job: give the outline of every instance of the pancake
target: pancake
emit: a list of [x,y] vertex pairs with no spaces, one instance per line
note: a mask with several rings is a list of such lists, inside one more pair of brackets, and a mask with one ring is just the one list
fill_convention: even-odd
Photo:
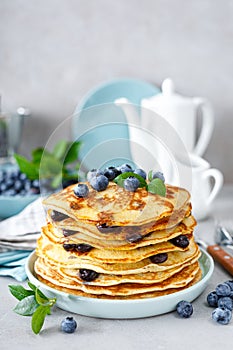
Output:
[[60,221],[54,221],[51,217],[52,210],[48,210],[47,220],[53,224],[57,228],[61,230],[66,230],[76,232],[80,232],[87,235],[100,240],[116,240],[121,241],[126,240],[136,234],[139,235],[144,236],[154,231],[163,230],[175,227],[177,225],[184,219],[190,216],[191,210],[192,208],[190,203],[186,203],[185,206],[176,211],[174,211],[170,217],[160,219],[160,220],[142,225],[136,226],[129,225],[123,226],[117,226],[115,225],[111,226],[105,225],[92,224],[79,220],[75,220],[69,217],[65,218]]
[[75,220],[79,220],[93,225],[122,226],[128,225],[133,226],[155,223],[160,219],[170,217],[174,211],[178,211],[183,208],[190,198],[189,192],[182,188],[166,185],[166,197],[153,194],[143,188],[139,188],[134,192],[128,191],[112,182],[109,182],[108,188],[104,191],[97,192],[87,183],[89,190],[88,198],[80,198],[74,195],[73,190],[76,185],[70,186],[57,193],[51,195],[42,202],[48,210],[49,208],[67,215]]
[[[100,249],[94,248],[89,251],[84,253],[76,251],[73,253],[78,258],[92,261],[108,263],[130,263],[137,262],[153,255],[157,254],[170,252],[175,251],[184,251],[188,249],[188,247],[184,248],[178,247],[168,241],[167,241],[152,245],[148,245],[144,247],[140,247],[131,251],[123,250],[114,250]],[[46,254],[46,249],[56,249],[58,257],[62,256],[63,251],[68,252],[64,249],[62,244],[57,244],[53,241],[49,231],[48,226],[42,227],[42,235],[37,244],[40,245],[40,240],[44,242],[41,243]],[[192,235],[186,235],[190,242],[193,239]]]
[[[99,249],[118,250],[129,250],[136,249],[140,247],[146,246],[163,242],[178,236],[182,234],[191,234],[196,226],[196,222],[193,216],[190,215],[189,217],[183,219],[183,221],[170,229],[154,231],[142,237],[144,238],[136,242],[129,243],[125,240],[113,240],[99,239],[81,232],[79,231],[75,231],[71,232],[67,229],[57,228],[52,224],[48,222],[48,229],[51,233],[54,241],[58,243],[83,244],[88,244],[94,247]],[[67,236],[63,236],[66,231]]]
[[179,292],[194,285],[195,284],[201,279],[202,273],[200,269],[199,269],[198,273],[197,273],[192,281],[184,287],[167,289],[162,291],[158,291],[143,293],[134,294],[125,296],[114,296],[101,294],[99,295],[82,292],[82,291],[74,289],[69,286],[69,281],[65,281],[64,286],[60,286],[54,283],[56,280],[53,281],[53,275],[49,277],[52,281],[52,282],[47,279],[44,278],[38,274],[38,279],[43,283],[49,286],[50,287],[66,293],[81,297],[84,297],[97,299],[120,300],[129,300],[136,299],[155,298],[160,297],[174,293]]
[[97,261],[92,259],[88,259],[84,256],[79,256],[73,252],[68,252],[63,249],[60,245],[54,244],[47,240],[43,237],[39,238],[36,250],[37,256],[44,258],[54,264],[58,264],[63,267],[69,267],[81,269],[88,269],[93,270],[99,273],[106,273],[120,275],[136,273],[160,271],[179,266],[191,260],[199,253],[199,249],[194,240],[190,240],[189,249],[185,251],[174,251],[168,252],[168,259],[163,263],[159,264],[155,264],[151,263],[150,259],[146,258],[140,261],[132,263],[109,263]]
[[[99,286],[108,286],[117,285],[123,283],[137,283],[146,284],[162,282],[180,271],[185,267],[189,266],[194,263],[198,260],[199,256],[197,255],[190,261],[186,263],[181,266],[175,267],[164,271],[150,272],[142,273],[127,275],[100,274],[98,276],[94,281],[88,282],[88,285]],[[58,264],[53,264],[49,261],[42,258],[38,258],[35,265],[35,269],[37,270],[44,267],[48,265],[50,269],[52,269],[65,278],[70,279],[77,283],[82,284],[85,282],[79,277],[79,269],[67,268],[60,267]]]
[[133,283],[122,283],[118,285],[114,286],[94,286],[87,283],[78,283],[72,279],[68,279],[57,272],[56,270],[52,269],[48,266],[41,264],[37,261],[35,265],[35,270],[37,274],[43,278],[59,286],[66,287],[68,286],[73,289],[82,291],[89,294],[105,294],[113,296],[124,296],[164,290],[183,287],[189,284],[195,277],[199,272],[200,269],[198,261],[184,268],[179,272],[163,281],[158,283],[145,284]]

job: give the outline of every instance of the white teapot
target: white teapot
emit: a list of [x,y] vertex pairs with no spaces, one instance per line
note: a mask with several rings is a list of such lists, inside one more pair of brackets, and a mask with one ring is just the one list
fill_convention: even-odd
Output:
[[[165,79],[162,85],[162,92],[147,99],[145,97],[141,102],[141,113],[139,114],[137,106],[132,105],[126,98],[122,98],[115,100],[115,104],[119,106],[124,110],[129,127],[129,135],[131,143],[131,152],[133,160],[136,164],[145,168],[145,170],[151,169],[151,163],[150,154],[159,162],[164,171],[171,172],[173,155],[172,153],[179,143],[179,154],[182,147],[188,153],[193,153],[200,156],[204,153],[209,143],[213,131],[214,123],[214,117],[211,105],[207,100],[199,97],[185,97],[174,92],[174,85],[171,79]],[[197,134],[197,129],[198,111],[202,110],[202,123],[200,128],[199,137]]]

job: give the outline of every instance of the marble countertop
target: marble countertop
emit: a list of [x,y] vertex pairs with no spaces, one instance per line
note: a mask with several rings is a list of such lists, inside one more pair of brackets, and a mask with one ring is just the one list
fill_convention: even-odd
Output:
[[[226,326],[220,325],[211,320],[212,309],[206,305],[206,295],[220,283],[233,278],[216,262],[214,272],[205,291],[193,302],[194,313],[190,319],[182,319],[174,312],[158,316],[143,319],[117,320],[99,319],[72,314],[54,307],[51,315],[46,318],[43,330],[38,336],[31,331],[31,317],[22,317],[12,311],[17,302],[8,291],[8,284],[18,284],[14,279],[0,276],[0,350],[16,348],[17,350],[26,349],[66,349],[70,350],[75,349],[127,350],[152,349],[160,350],[167,349],[205,349],[220,350],[224,345],[224,350],[232,349],[233,320]],[[214,236],[215,220],[228,220],[232,217],[233,209],[233,186],[225,186],[213,204],[210,217],[203,221],[199,222],[196,231],[199,236],[210,243],[214,243]],[[60,323],[65,317],[73,315],[78,324],[78,328],[74,334],[65,334],[60,331]]]

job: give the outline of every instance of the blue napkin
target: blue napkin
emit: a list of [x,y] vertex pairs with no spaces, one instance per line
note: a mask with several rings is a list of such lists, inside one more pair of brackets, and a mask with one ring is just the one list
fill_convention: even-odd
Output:
[[7,276],[12,277],[18,281],[21,282],[27,279],[27,276],[25,270],[25,263],[31,251],[22,251],[16,250],[18,251],[11,251],[0,253],[0,276]]
[[30,253],[35,249],[38,237],[39,239],[41,227],[45,225],[46,221],[45,213],[41,201],[41,197],[39,199],[31,203],[18,214],[11,217],[0,222],[0,276],[9,276],[21,282],[27,279],[25,271],[25,262]]

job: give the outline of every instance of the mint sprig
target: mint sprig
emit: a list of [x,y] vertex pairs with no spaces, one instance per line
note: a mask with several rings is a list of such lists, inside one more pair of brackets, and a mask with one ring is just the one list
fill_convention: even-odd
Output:
[[51,309],[56,302],[56,298],[49,298],[42,293],[35,285],[30,282],[27,283],[30,289],[26,289],[20,285],[10,285],[8,286],[11,293],[15,298],[19,300],[18,304],[14,307],[13,311],[20,315],[25,316],[32,316],[31,327],[34,333],[38,334],[42,328],[44,323],[45,317],[51,313]]
[[25,173],[30,180],[43,179],[50,180],[51,187],[55,189],[58,187],[62,180],[64,181],[72,179],[78,180],[78,173],[80,165],[78,158],[81,142],[71,142],[63,140],[60,140],[55,146],[51,152],[42,147],[32,150],[31,155],[31,160],[29,160],[23,156],[19,154],[14,154],[14,157],[22,173]]
[[113,180],[118,186],[123,187],[124,187],[124,182],[128,177],[132,176],[138,179],[140,183],[139,187],[143,188],[144,187],[149,192],[153,194],[156,194],[165,197],[166,195],[166,187],[164,183],[161,179],[158,178],[152,179],[151,174],[153,172],[149,172],[149,183],[147,183],[145,179],[139,175],[132,172],[126,172],[119,175]]
[[165,197],[166,195],[166,187],[164,183],[161,179],[157,178],[154,178],[148,185],[148,192],[153,193],[151,194],[156,194]]

